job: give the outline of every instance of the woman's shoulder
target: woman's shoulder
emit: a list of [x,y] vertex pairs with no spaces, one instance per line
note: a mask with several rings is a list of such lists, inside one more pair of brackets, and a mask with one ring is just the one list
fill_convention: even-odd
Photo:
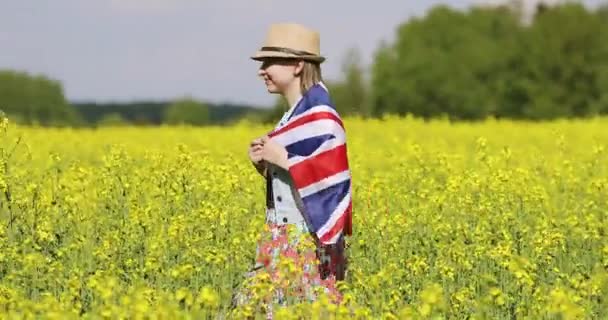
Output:
[[303,98],[307,107],[306,109],[321,105],[328,106],[335,110],[335,107],[330,95],[329,91],[323,82],[320,82],[310,88]]

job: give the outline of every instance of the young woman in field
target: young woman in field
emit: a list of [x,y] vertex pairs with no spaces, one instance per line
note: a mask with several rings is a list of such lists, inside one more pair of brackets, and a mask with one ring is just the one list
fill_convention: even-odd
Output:
[[[253,282],[265,279],[272,281],[275,289],[259,301],[271,308],[272,304],[285,305],[298,302],[312,301],[323,291],[332,301],[339,304],[341,297],[335,282],[345,279],[346,272],[345,236],[352,235],[351,177],[347,157],[344,124],[333,106],[327,88],[323,85],[320,65],[325,59],[320,53],[320,39],[318,33],[300,24],[285,23],[271,25],[264,44],[251,59],[262,62],[258,74],[263,80],[269,93],[282,95],[290,106],[273,130],[266,135],[252,139],[248,152],[252,164],[266,181],[266,227],[256,250],[256,263],[248,279]],[[251,294],[242,293],[238,295],[239,303],[245,303],[253,298]]]

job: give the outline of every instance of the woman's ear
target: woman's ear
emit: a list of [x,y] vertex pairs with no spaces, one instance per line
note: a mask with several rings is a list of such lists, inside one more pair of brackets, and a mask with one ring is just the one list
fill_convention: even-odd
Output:
[[301,73],[304,67],[304,61],[302,60],[298,60],[296,63],[294,72],[294,76],[299,76]]

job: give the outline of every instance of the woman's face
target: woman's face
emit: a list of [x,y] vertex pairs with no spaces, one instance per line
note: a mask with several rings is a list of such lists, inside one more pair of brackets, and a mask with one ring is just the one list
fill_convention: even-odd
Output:
[[268,91],[271,93],[284,93],[297,77],[299,65],[297,60],[281,58],[268,58],[263,60],[262,64],[258,72],[258,74],[264,81]]

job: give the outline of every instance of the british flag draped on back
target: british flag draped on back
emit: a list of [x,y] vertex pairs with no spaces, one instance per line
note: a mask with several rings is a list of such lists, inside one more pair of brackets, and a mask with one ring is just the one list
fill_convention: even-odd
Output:
[[269,138],[284,146],[288,153],[289,171],[304,206],[306,217],[312,225],[314,231],[322,244],[334,244],[341,235],[352,235],[352,199],[351,176],[348,162],[345,131],[343,123],[332,103],[327,89],[320,82],[309,89],[296,106],[291,117],[287,123],[269,134]]

